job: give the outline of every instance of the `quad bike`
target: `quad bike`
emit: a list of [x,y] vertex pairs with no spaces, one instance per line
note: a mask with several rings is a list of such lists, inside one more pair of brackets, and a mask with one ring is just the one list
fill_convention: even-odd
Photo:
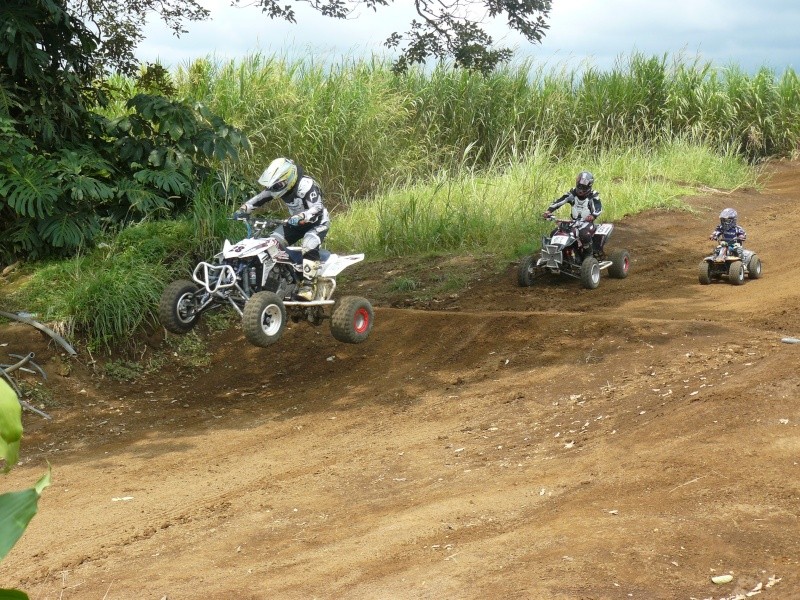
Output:
[[706,285],[715,280],[721,280],[724,276],[732,285],[743,285],[746,276],[753,280],[762,277],[762,266],[760,258],[754,252],[744,249],[738,244],[730,244],[723,240],[716,247],[709,256],[705,257],[699,264],[698,277],[700,284]]
[[532,286],[536,280],[548,274],[562,274],[579,279],[583,288],[594,289],[599,285],[601,271],[607,269],[609,276],[621,279],[627,277],[630,265],[630,258],[627,250],[619,249],[607,255],[605,251],[605,245],[613,230],[613,224],[605,223],[598,226],[592,238],[591,247],[583,247],[579,240],[575,221],[557,219],[551,216],[546,218],[556,222],[556,228],[551,235],[542,238],[540,255],[529,255],[522,260],[518,268],[518,284],[523,287]]
[[235,214],[233,219],[247,222],[247,236],[234,245],[226,238],[221,252],[215,255],[213,262],[199,262],[193,271],[192,280],[176,280],[166,287],[159,302],[158,312],[161,324],[171,333],[186,334],[197,324],[202,314],[209,310],[230,306],[242,317],[242,326],[247,340],[256,346],[267,347],[280,339],[289,317],[294,322],[306,321],[318,326],[329,317],[331,334],[340,342],[359,343],[366,340],[373,326],[374,312],[369,300],[355,296],[346,296],[336,301],[332,299],[336,286],[336,277],[343,269],[364,259],[363,254],[341,256],[322,250],[315,295],[311,301],[300,299],[295,295],[303,281],[301,248],[284,246],[276,239],[265,233],[286,222]]

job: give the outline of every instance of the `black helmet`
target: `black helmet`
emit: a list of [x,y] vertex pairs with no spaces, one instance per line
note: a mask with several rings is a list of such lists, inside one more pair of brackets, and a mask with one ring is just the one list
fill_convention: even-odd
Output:
[[575,190],[577,196],[582,199],[586,198],[591,193],[594,180],[594,177],[592,173],[587,171],[583,171],[577,176]]
[[724,231],[734,229],[737,225],[737,219],[738,215],[736,210],[732,208],[725,208],[720,214],[720,223]]

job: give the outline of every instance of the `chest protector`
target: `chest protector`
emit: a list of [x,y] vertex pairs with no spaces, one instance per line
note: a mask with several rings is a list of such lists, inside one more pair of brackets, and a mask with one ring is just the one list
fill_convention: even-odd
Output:
[[582,199],[576,197],[575,201],[572,205],[571,214],[572,219],[582,219],[591,214],[592,214],[591,205],[590,207],[591,198],[589,197]]

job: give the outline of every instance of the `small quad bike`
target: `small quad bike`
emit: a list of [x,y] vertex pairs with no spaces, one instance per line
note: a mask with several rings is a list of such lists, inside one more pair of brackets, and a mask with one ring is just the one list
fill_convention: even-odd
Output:
[[315,298],[309,301],[300,299],[295,295],[302,283],[302,256],[300,247],[284,247],[276,238],[267,236],[266,232],[285,222],[269,219],[257,220],[250,216],[238,215],[233,219],[247,222],[247,236],[235,244],[226,239],[221,252],[215,256],[213,262],[200,262],[194,269],[191,280],[175,280],[165,288],[160,300],[158,310],[160,321],[167,331],[177,334],[185,334],[195,326],[204,312],[224,307],[232,307],[242,318],[242,327],[248,341],[256,346],[267,347],[280,339],[289,317],[294,322],[306,321],[319,326],[325,319],[330,319],[331,335],[340,342],[359,343],[367,340],[373,324],[374,312],[369,300],[355,296],[346,296],[336,301],[332,299],[336,286],[336,276],[344,269],[364,259],[363,254],[341,256],[322,250]]
[[580,243],[575,221],[558,219],[548,216],[548,220],[556,221],[556,228],[551,235],[542,237],[540,254],[527,256],[521,262],[518,268],[518,284],[523,287],[532,286],[536,280],[549,274],[563,274],[580,280],[582,286],[587,289],[595,289],[599,285],[601,271],[607,269],[609,276],[621,279],[627,277],[631,265],[628,250],[618,249],[607,255],[604,247],[615,227],[610,223],[603,223],[597,227],[592,239],[591,247],[583,247]]
[[730,244],[723,240],[714,249],[711,254],[703,259],[699,264],[698,279],[700,284],[707,285],[714,281],[726,278],[729,283],[735,285],[743,285],[746,276],[753,280],[762,277],[762,262],[755,252],[741,248],[740,244]]

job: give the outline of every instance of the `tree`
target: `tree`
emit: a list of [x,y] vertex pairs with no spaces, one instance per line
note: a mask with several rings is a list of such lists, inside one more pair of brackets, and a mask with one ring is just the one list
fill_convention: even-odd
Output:
[[83,138],[87,127],[87,102],[92,82],[98,74],[90,60],[96,48],[96,39],[77,19],[65,11],[62,3],[57,0],[4,0],[0,7],[0,115],[14,120],[24,128],[28,136],[44,149],[51,150]]
[[[408,31],[404,33],[395,32],[386,41],[386,47],[402,50],[395,64],[395,71],[403,72],[411,65],[424,62],[429,56],[437,59],[452,57],[456,65],[486,73],[511,57],[512,51],[508,48],[493,48],[494,41],[481,26],[485,20],[504,16],[510,28],[520,33],[532,43],[540,42],[548,26],[546,22],[552,4],[552,0],[452,0],[446,3],[439,0],[414,0],[415,11],[421,20],[413,20]],[[365,8],[377,11],[380,7],[389,5],[395,0],[296,0],[306,2],[313,8],[325,16],[342,19],[352,17],[359,8]],[[290,4],[281,6],[278,0],[256,0],[257,5],[271,18],[282,18],[290,22],[295,22],[295,13]],[[233,0],[238,4],[244,0]]]
[[143,37],[142,31],[149,13],[157,13],[172,31],[177,35],[185,32],[183,25],[184,21],[196,21],[208,18],[210,12],[193,0],[66,0],[68,11],[87,25],[96,35],[98,46],[97,52],[93,56],[94,62],[108,70],[115,70],[128,75],[134,74],[138,65],[134,55],[134,50]]
[[111,121],[100,114],[109,88],[95,80],[103,75],[95,56],[100,41],[81,20],[68,12],[65,0],[1,0],[0,5],[0,262],[23,256],[35,259],[51,255],[67,255],[90,245],[103,228],[116,227],[131,220],[170,214],[185,207],[214,165],[228,158],[235,159],[239,148],[248,146],[245,137],[204,108],[161,95],[169,87],[164,70],[146,71],[140,79],[148,94],[139,94],[127,101],[128,114]]
[[[431,57],[438,59],[451,57],[456,65],[486,73],[510,58],[512,51],[508,48],[494,47],[494,41],[482,26],[488,19],[505,18],[510,29],[520,33],[532,43],[540,42],[548,28],[547,20],[552,4],[552,0],[424,0],[413,0],[418,19],[412,20],[408,31],[392,33],[385,43],[388,48],[401,50],[394,69],[400,72]],[[67,0],[70,12],[92,28],[98,40],[98,49],[93,58],[108,68],[131,74],[138,65],[133,52],[142,38],[142,30],[149,13],[158,14],[177,36],[184,32],[183,22],[207,19],[211,14],[194,0]],[[267,16],[297,23],[293,4],[304,2],[323,15],[338,19],[352,18],[363,8],[376,11],[396,0],[291,0],[285,5],[279,0],[232,0],[236,4],[259,6]]]

